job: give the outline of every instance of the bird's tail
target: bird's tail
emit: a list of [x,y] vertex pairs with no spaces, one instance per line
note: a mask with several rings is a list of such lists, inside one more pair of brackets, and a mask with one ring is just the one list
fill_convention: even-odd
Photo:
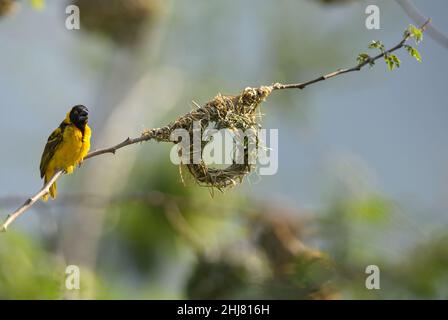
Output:
[[[43,201],[48,201],[49,196],[51,196],[51,198],[55,199],[57,194],[57,189],[56,182],[55,182],[50,186],[49,191],[50,192],[41,197]],[[48,182],[52,177],[52,175],[45,175],[44,184],[44,185],[48,183]]]

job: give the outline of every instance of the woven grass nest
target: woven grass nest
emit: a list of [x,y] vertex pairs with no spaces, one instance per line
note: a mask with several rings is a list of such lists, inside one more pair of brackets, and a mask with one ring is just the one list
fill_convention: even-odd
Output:
[[101,34],[121,46],[131,46],[139,43],[142,39],[144,29],[146,25],[152,23],[162,12],[166,2],[162,0],[68,0],[68,3],[79,7],[81,14],[81,30],[88,32],[92,32]]
[[[194,122],[200,123],[200,128],[202,132],[211,126],[216,129],[239,129],[244,132],[251,130],[256,133],[261,126],[259,122],[260,116],[258,111],[258,107],[270,94],[274,87],[272,86],[263,86],[256,88],[247,87],[240,95],[232,96],[218,94],[215,98],[204,105],[195,109],[162,128],[148,130],[142,135],[148,135],[153,139],[160,141],[179,143],[176,141],[171,141],[170,136],[173,131],[181,128],[187,130],[190,135],[190,141],[193,141]],[[206,163],[202,160],[198,163],[185,164],[195,181],[200,185],[215,188],[222,191],[239,183],[250,173],[254,166],[249,162],[249,152],[245,141],[244,158],[243,163],[234,163],[225,168],[221,169],[208,167]],[[193,150],[193,143],[190,144],[190,157],[196,152],[202,152],[205,146],[210,141],[203,141],[201,144],[201,150]]]
[[17,2],[14,0],[0,0],[0,17],[13,13],[17,8]]

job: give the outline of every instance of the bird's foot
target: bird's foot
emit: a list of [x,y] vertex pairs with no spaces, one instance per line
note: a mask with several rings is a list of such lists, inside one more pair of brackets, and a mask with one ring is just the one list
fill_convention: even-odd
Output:
[[66,174],[72,174],[74,170],[74,166],[70,166],[66,168],[65,169]]

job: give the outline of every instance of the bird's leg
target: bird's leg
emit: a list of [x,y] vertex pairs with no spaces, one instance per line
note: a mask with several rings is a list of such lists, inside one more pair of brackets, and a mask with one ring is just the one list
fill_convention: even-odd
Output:
[[72,174],[74,170],[74,166],[72,165],[73,166],[69,166],[66,168],[65,169],[66,174]]

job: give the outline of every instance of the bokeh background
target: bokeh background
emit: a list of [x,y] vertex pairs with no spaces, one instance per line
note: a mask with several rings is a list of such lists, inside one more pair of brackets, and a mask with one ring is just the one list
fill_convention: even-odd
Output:
[[[426,36],[419,48],[424,62],[418,63],[403,51],[399,53],[403,67],[390,73],[382,61],[373,68],[316,84],[302,91],[275,92],[262,107],[264,128],[279,128],[279,171],[273,176],[252,175],[241,185],[222,194],[196,185],[190,178],[183,185],[178,168],[169,161],[170,146],[151,142],[122,149],[118,153],[87,161],[74,175],[60,178],[58,200],[38,204],[14,223],[8,232],[0,235],[0,299],[173,299],[190,298],[335,299],[448,298],[448,172],[446,75],[448,70],[447,47]],[[128,0],[24,1],[0,0],[0,180],[0,213],[2,219],[42,186],[38,170],[41,153],[50,132],[57,126],[72,105],[83,104],[90,107],[94,149],[116,144],[129,136],[137,136],[146,128],[159,127],[192,109],[193,100],[201,104],[221,93],[236,94],[246,87],[281,82],[299,82],[355,63],[355,58],[375,38],[389,46],[395,44],[412,21],[395,1],[251,0],[238,1]],[[448,32],[448,3],[443,0],[414,0],[415,5],[441,30]],[[69,264],[81,267],[81,290],[65,289],[65,269]],[[65,29],[66,5],[77,4],[81,11],[81,30]],[[366,5],[377,4],[381,11],[381,30],[365,29]],[[381,271],[381,290],[366,290],[366,266],[377,265]]]

